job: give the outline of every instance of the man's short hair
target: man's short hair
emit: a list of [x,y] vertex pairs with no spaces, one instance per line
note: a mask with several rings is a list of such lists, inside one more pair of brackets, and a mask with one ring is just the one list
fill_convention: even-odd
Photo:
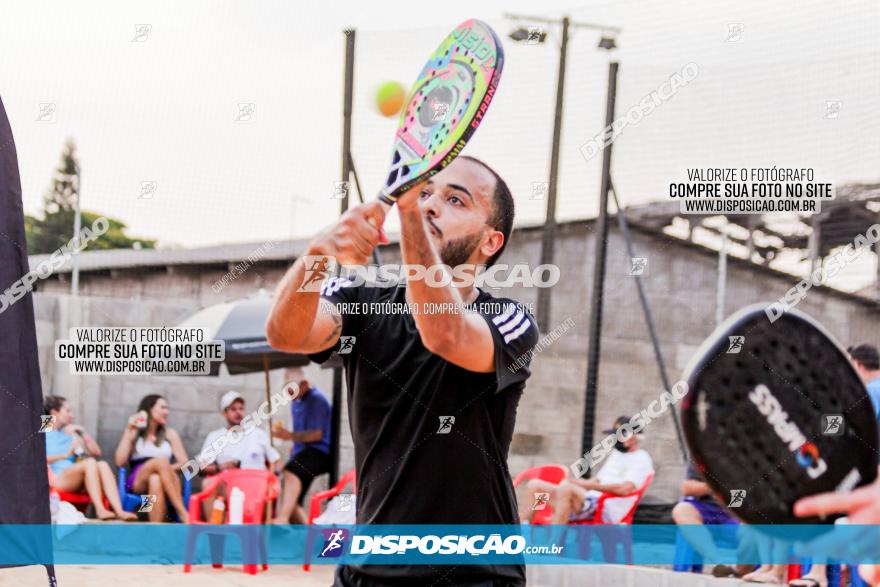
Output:
[[852,346],[847,349],[848,353],[854,361],[856,361],[866,369],[872,371],[880,369],[880,356],[876,347],[872,345],[864,343],[856,346]]
[[515,211],[514,201],[509,187],[496,171],[482,161],[472,156],[464,155],[459,158],[475,162],[492,174],[496,182],[490,216],[487,220],[487,224],[503,234],[504,240],[501,247],[487,262],[487,266],[494,265],[505,249],[511,236]]
[[65,397],[59,396],[51,395],[45,397],[44,404],[44,415],[50,415],[52,411],[60,411],[64,403],[67,401]]

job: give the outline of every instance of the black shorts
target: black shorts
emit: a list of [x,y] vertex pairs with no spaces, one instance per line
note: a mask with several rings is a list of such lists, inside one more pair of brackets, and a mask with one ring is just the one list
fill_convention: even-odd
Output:
[[298,503],[302,505],[309,488],[315,477],[322,474],[329,473],[331,466],[331,459],[329,455],[319,450],[310,447],[306,447],[295,455],[285,466],[285,470],[298,477],[302,485],[302,489],[299,498]]

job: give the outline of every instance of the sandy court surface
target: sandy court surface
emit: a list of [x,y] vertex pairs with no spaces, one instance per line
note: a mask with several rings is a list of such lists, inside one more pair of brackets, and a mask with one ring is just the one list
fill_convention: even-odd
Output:
[[[195,567],[191,574],[183,574],[181,566],[161,565],[93,565],[89,566],[70,565],[57,567],[59,587],[276,587],[329,587],[332,583],[335,565],[315,565],[309,573],[302,571],[302,566],[275,565],[256,576],[246,575],[236,566],[216,570],[206,566]],[[675,573],[667,568],[640,567],[621,565],[532,565],[527,568],[528,587],[583,587],[587,585],[618,585],[632,587],[734,587],[742,582],[732,579],[717,579],[708,574]],[[43,567],[31,567],[0,569],[0,587],[45,587],[47,583]]]
[[[184,574],[181,565],[98,565],[85,566],[63,565],[56,568],[59,587],[160,587],[168,586],[209,587],[328,587],[332,584],[334,565],[313,565],[310,572],[304,572],[301,565],[270,565],[269,570],[255,576],[245,575],[239,565],[216,569],[206,566],[194,567],[192,573]],[[45,568],[36,566],[0,569],[0,587],[47,586]]]

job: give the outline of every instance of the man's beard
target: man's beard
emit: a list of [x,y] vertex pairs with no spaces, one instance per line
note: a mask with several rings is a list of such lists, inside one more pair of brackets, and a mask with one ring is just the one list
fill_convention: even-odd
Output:
[[479,243],[482,234],[476,233],[446,242],[442,246],[439,252],[442,262],[447,265],[453,268],[466,262]]

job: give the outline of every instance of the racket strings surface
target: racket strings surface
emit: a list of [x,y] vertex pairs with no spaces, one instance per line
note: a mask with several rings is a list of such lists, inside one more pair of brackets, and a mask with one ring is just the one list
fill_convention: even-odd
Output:
[[503,49],[497,36],[488,25],[476,20],[470,20],[461,24],[441,44],[422,69],[405,104],[398,127],[392,152],[392,160],[382,193],[392,199],[422,179],[426,179],[450,163],[480,123],[482,115],[494,95],[503,64]]
[[[692,453],[716,493],[725,498],[733,490],[746,490],[747,498],[740,508],[730,510],[749,523],[798,523],[791,513],[791,504],[804,495],[834,488],[856,466],[862,479],[873,478],[877,471],[866,465],[876,453],[876,423],[862,406],[870,402],[860,381],[838,346],[808,320],[787,316],[772,325],[760,311],[713,335],[714,342],[688,375],[691,393],[683,403],[682,420]],[[842,417],[843,433],[834,437],[822,433],[822,419],[831,413]],[[745,336],[739,353],[728,353],[730,336]],[[755,394],[757,387],[764,386],[772,399]],[[777,401],[779,408],[769,409],[759,403]],[[827,471],[814,478],[809,475],[824,467]]]
[[[765,517],[764,511],[776,509],[774,505],[785,499],[776,489],[777,477],[781,478],[780,467],[785,467],[785,462],[780,462],[778,453],[771,451],[769,445],[753,433],[759,416],[751,406],[744,390],[756,385],[757,381],[742,359],[732,361],[730,370],[720,370],[712,377],[706,379],[705,388],[729,387],[732,391],[729,402],[722,393],[713,401],[707,428],[715,428],[717,434],[704,441],[704,448],[707,453],[723,456],[728,462],[728,466],[720,470],[709,468],[713,478],[726,494],[721,496],[729,499],[731,491],[745,490],[747,495],[750,491],[754,495],[740,506],[749,510],[752,515],[761,518]],[[766,492],[769,499],[763,499],[761,494],[754,498],[755,488],[763,484],[767,484]]]

